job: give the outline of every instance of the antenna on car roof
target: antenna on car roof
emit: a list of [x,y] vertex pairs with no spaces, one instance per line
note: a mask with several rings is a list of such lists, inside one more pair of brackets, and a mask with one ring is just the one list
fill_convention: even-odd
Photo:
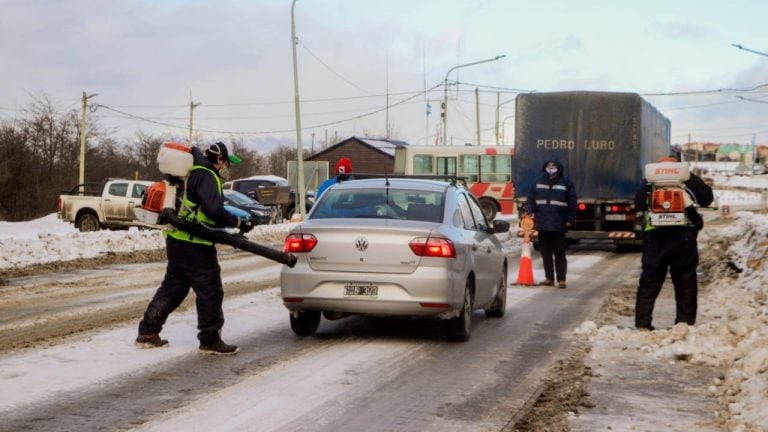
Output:
[[390,185],[388,178],[388,174],[386,173],[384,173],[385,182],[386,192],[386,201],[384,201],[388,204],[389,203],[389,199],[388,197]]

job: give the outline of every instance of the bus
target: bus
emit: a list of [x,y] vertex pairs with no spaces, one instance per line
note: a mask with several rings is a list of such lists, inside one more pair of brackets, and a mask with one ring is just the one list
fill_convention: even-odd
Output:
[[512,158],[515,148],[508,146],[409,146],[395,148],[394,172],[398,174],[415,175],[455,176],[465,178],[470,192],[476,197],[489,220],[493,220],[498,213],[511,214],[515,213],[515,189],[512,183]]

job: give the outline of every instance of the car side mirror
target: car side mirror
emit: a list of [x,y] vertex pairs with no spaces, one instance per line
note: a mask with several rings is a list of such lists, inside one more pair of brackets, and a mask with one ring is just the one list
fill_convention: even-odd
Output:
[[496,219],[492,221],[492,228],[489,229],[490,232],[494,234],[497,233],[501,233],[508,232],[510,228],[510,226],[509,222],[502,220],[501,220]]

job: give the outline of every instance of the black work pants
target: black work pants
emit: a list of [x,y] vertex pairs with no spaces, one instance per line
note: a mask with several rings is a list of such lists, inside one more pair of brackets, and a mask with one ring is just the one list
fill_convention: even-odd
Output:
[[636,327],[650,328],[652,324],[652,316],[655,302],[660,292],[668,270],[670,274],[674,287],[676,306],[675,324],[682,322],[692,325],[695,323],[697,308],[697,268],[699,256],[697,245],[697,233],[691,228],[664,228],[647,232],[643,240],[642,269],[636,299],[635,322]]
[[567,266],[566,253],[568,242],[565,232],[539,231],[538,233],[539,251],[541,255],[546,279],[549,280],[566,281]]
[[160,333],[167,318],[182,302],[188,294],[191,286],[196,295],[196,305],[198,320],[198,338],[202,344],[211,344],[220,339],[220,332],[224,322],[222,306],[223,300],[223,289],[215,246],[198,244],[177,240],[169,236],[166,240],[166,249],[168,261],[165,277],[148,306],[139,326],[139,335]]

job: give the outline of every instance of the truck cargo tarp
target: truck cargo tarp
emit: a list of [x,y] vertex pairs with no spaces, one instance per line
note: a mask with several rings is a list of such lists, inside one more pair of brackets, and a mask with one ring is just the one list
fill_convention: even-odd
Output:
[[516,99],[515,156],[513,162],[513,177],[519,196],[524,197],[534,182],[541,175],[544,162],[555,159],[565,166],[565,174],[573,180],[579,199],[614,200],[632,198],[642,179],[644,165],[670,153],[670,121],[637,94],[600,92],[556,92],[546,93],[521,94]]

